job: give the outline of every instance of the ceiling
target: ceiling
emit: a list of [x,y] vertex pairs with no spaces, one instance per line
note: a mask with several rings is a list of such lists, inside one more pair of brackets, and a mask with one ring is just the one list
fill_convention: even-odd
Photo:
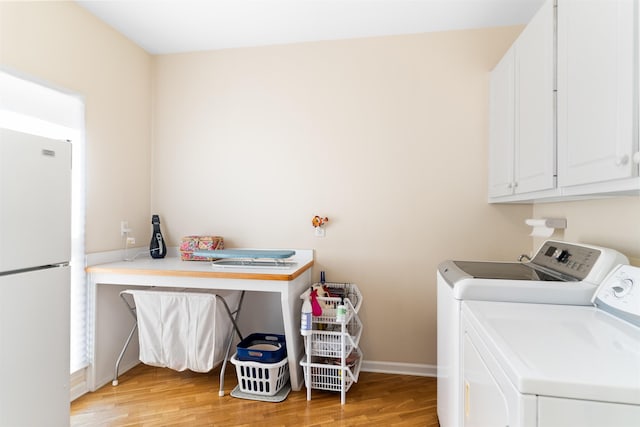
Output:
[[151,54],[162,54],[316,41],[417,33],[523,24],[528,22],[544,0],[156,0],[75,0],[78,4],[121,33]]

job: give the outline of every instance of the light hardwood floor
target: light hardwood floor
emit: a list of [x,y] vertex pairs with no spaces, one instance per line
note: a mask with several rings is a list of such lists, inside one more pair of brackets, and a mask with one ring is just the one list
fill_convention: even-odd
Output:
[[334,426],[438,426],[436,411],[436,378],[361,372],[358,383],[353,384],[346,397],[346,405],[340,405],[340,393],[312,390],[312,401],[306,401],[306,391],[291,392],[284,402],[272,403],[234,398],[228,395],[238,382],[232,364],[228,367],[225,382],[226,396],[218,397],[218,369],[206,374],[179,372],[140,364],[120,377],[120,386],[107,385],[93,393],[88,393],[71,403],[71,426],[143,426],[147,427],[166,426]]

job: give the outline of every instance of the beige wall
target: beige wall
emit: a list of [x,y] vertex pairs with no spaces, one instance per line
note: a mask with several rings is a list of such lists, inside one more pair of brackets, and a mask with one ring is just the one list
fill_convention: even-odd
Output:
[[86,104],[87,184],[86,249],[88,253],[121,248],[120,221],[125,218],[136,231],[145,230],[145,236],[149,236],[150,220],[150,170],[151,56],[72,2],[2,2],[0,4],[0,65],[10,71],[83,96]]
[[[128,219],[142,246],[148,235],[150,208],[162,215],[165,233],[173,245],[185,234],[210,233],[225,235],[228,246],[315,248],[317,262],[314,274],[326,269],[329,280],[358,282],[366,298],[362,313],[365,329],[362,342],[367,360],[435,364],[435,267],[442,259],[513,259],[518,253],[531,251],[540,243],[527,237],[526,217],[562,216],[568,218],[568,228],[553,237],[614,247],[640,263],[640,198],[624,198],[519,206],[490,205],[486,204],[487,74],[520,31],[520,27],[318,43],[165,56],[153,58],[72,2],[0,2],[0,66],[83,96],[87,106],[87,253],[120,248],[119,220]],[[310,220],[316,214],[330,216],[325,239],[314,238]],[[150,149],[153,130],[155,147]]]
[[[640,197],[619,197],[606,199],[543,204],[534,205],[533,211],[536,218],[555,217],[567,219],[567,230],[557,232],[554,236],[564,240],[587,243],[616,249],[630,258],[631,264],[640,266]],[[536,243],[540,243],[536,238]]]
[[[224,236],[229,247],[315,248],[316,256],[315,281],[324,269],[329,280],[357,282],[364,294],[362,347],[367,360],[436,365],[436,306],[435,273],[437,264],[446,258],[512,260],[532,246],[524,219],[531,216],[532,206],[487,205],[488,73],[521,30],[516,27],[217,51],[154,57],[154,133],[152,209],[162,216],[166,238],[174,245],[187,234],[218,234]],[[315,214],[330,217],[325,238],[315,238],[310,220]]]
[[[87,253],[121,248],[119,221],[126,218],[143,246],[148,235],[151,192],[153,211],[162,214],[165,233],[174,245],[186,233],[213,233],[225,235],[229,246],[316,248],[317,271],[325,269],[330,280],[349,280],[358,283],[365,294],[363,347],[368,360],[435,364],[435,266],[445,258],[509,259],[531,246],[521,221],[531,213],[531,206],[493,206],[486,204],[487,73],[520,31],[515,28],[319,43],[160,57],[153,58],[72,2],[0,2],[0,63],[3,68],[83,96],[86,103],[87,157]],[[317,213],[331,218],[325,239],[314,238],[310,220]],[[151,153],[151,131],[155,132],[156,148]],[[500,245],[483,246],[501,236]],[[157,99],[152,108],[152,82]]]

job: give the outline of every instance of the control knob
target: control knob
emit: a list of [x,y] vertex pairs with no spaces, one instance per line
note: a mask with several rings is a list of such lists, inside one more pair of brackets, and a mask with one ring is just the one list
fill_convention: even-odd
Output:
[[620,280],[617,285],[612,287],[613,295],[618,298],[622,298],[623,297],[630,292],[634,284],[633,280],[629,278],[625,278]]
[[561,263],[566,263],[568,260],[570,256],[570,255],[569,251],[565,250],[561,250],[556,256],[556,260]]

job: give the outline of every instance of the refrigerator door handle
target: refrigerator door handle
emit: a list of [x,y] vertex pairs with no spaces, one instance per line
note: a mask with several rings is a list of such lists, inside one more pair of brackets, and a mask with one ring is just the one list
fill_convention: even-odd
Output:
[[39,266],[30,267],[26,268],[7,271],[0,271],[0,276],[6,276],[25,273],[42,270],[46,270],[48,269],[65,267],[69,266],[69,262],[62,262],[64,263],[51,264]]

